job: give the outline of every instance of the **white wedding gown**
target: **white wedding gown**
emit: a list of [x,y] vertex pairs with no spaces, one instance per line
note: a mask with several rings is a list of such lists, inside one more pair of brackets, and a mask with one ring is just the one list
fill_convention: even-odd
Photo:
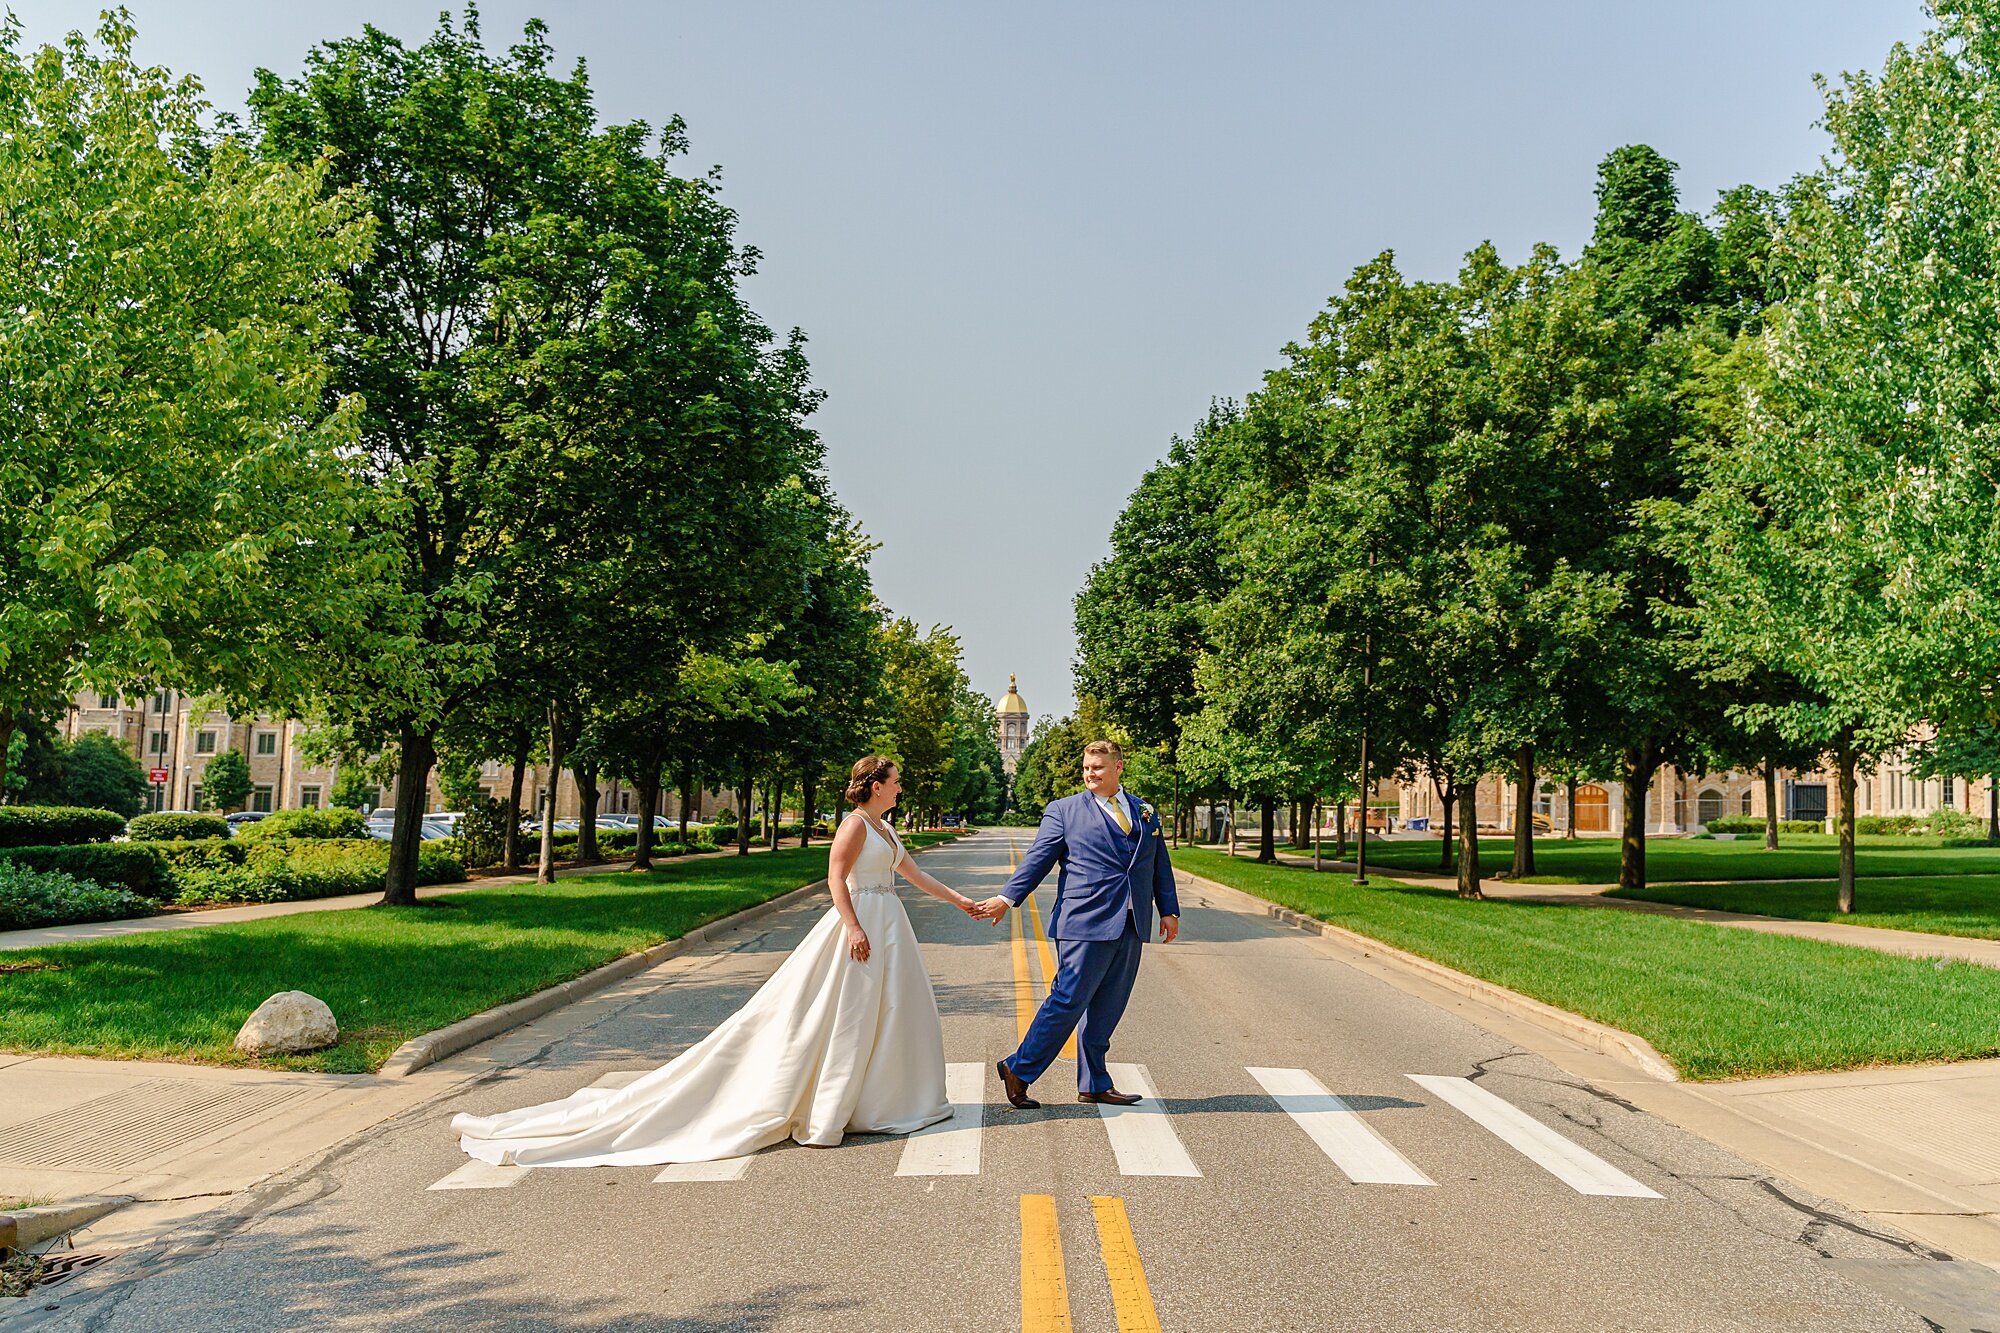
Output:
[[908,1133],[948,1117],[941,1023],[925,963],[894,884],[903,846],[864,821],[865,840],[847,881],[855,912],[871,946],[867,963],[849,957],[841,916],[831,908],[755,995],[698,1044],[623,1089],[583,1089],[562,1100],[490,1116],[456,1115],[451,1123],[466,1154],[492,1164],[543,1167],[628,1166],[707,1161],[746,1155],[790,1138],[812,1146],[835,1146],[846,1132]]

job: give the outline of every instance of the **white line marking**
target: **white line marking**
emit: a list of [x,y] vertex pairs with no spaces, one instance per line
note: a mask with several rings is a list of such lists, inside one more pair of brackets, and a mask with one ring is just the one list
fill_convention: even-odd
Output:
[[897,1176],[977,1175],[980,1169],[981,1135],[984,1119],[985,1074],[988,1067],[983,1063],[950,1063],[946,1071],[947,1096],[952,1108],[951,1117],[909,1135],[896,1172]]
[[1108,1063],[1106,1068],[1119,1090],[1139,1093],[1145,1099],[1133,1106],[1097,1105],[1122,1175],[1200,1177],[1201,1173],[1186,1152],[1171,1125],[1170,1117],[1144,1065]]
[[1352,1182],[1430,1186],[1436,1185],[1375,1132],[1337,1095],[1332,1093],[1307,1070],[1283,1068],[1250,1068],[1246,1070]]
[[518,1166],[499,1166],[475,1159],[465,1163],[445,1177],[428,1186],[428,1190],[455,1190],[508,1188],[519,1184],[531,1169]]
[[1415,1082],[1436,1095],[1581,1194],[1613,1197],[1662,1198],[1658,1193],[1597,1156],[1581,1148],[1501,1098],[1463,1077],[1408,1075]]
[[744,1156],[712,1161],[670,1164],[654,1177],[654,1183],[717,1181],[732,1181],[742,1179],[754,1157]]

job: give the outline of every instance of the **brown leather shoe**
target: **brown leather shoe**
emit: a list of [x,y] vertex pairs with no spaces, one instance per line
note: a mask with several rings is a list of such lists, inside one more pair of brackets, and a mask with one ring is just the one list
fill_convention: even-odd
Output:
[[1007,1063],[1003,1060],[996,1064],[1009,1103],[1017,1109],[1039,1109],[1040,1103],[1028,1095],[1028,1085],[1018,1078]]
[[1088,1103],[1098,1103],[1125,1106],[1136,1104],[1143,1100],[1141,1095],[1121,1092],[1113,1088],[1100,1093],[1079,1092],[1078,1097],[1079,1102]]

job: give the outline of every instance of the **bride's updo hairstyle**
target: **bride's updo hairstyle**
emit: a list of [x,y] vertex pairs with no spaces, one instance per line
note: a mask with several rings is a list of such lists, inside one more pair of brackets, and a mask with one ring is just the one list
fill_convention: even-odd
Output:
[[884,756],[868,756],[854,764],[845,794],[846,801],[855,806],[861,806],[873,797],[877,788],[896,768],[894,761]]

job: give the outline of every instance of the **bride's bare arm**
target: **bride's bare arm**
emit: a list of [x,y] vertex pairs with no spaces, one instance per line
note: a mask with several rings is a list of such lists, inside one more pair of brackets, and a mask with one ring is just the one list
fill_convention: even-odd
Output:
[[973,900],[944,884],[917,866],[909,852],[905,849],[896,867],[897,871],[907,880],[924,892],[971,914],[976,906]]
[[829,856],[828,884],[833,903],[845,925],[848,953],[857,961],[866,963],[870,950],[869,941],[858,920],[847,883],[866,833],[858,818],[847,818],[837,828]]

